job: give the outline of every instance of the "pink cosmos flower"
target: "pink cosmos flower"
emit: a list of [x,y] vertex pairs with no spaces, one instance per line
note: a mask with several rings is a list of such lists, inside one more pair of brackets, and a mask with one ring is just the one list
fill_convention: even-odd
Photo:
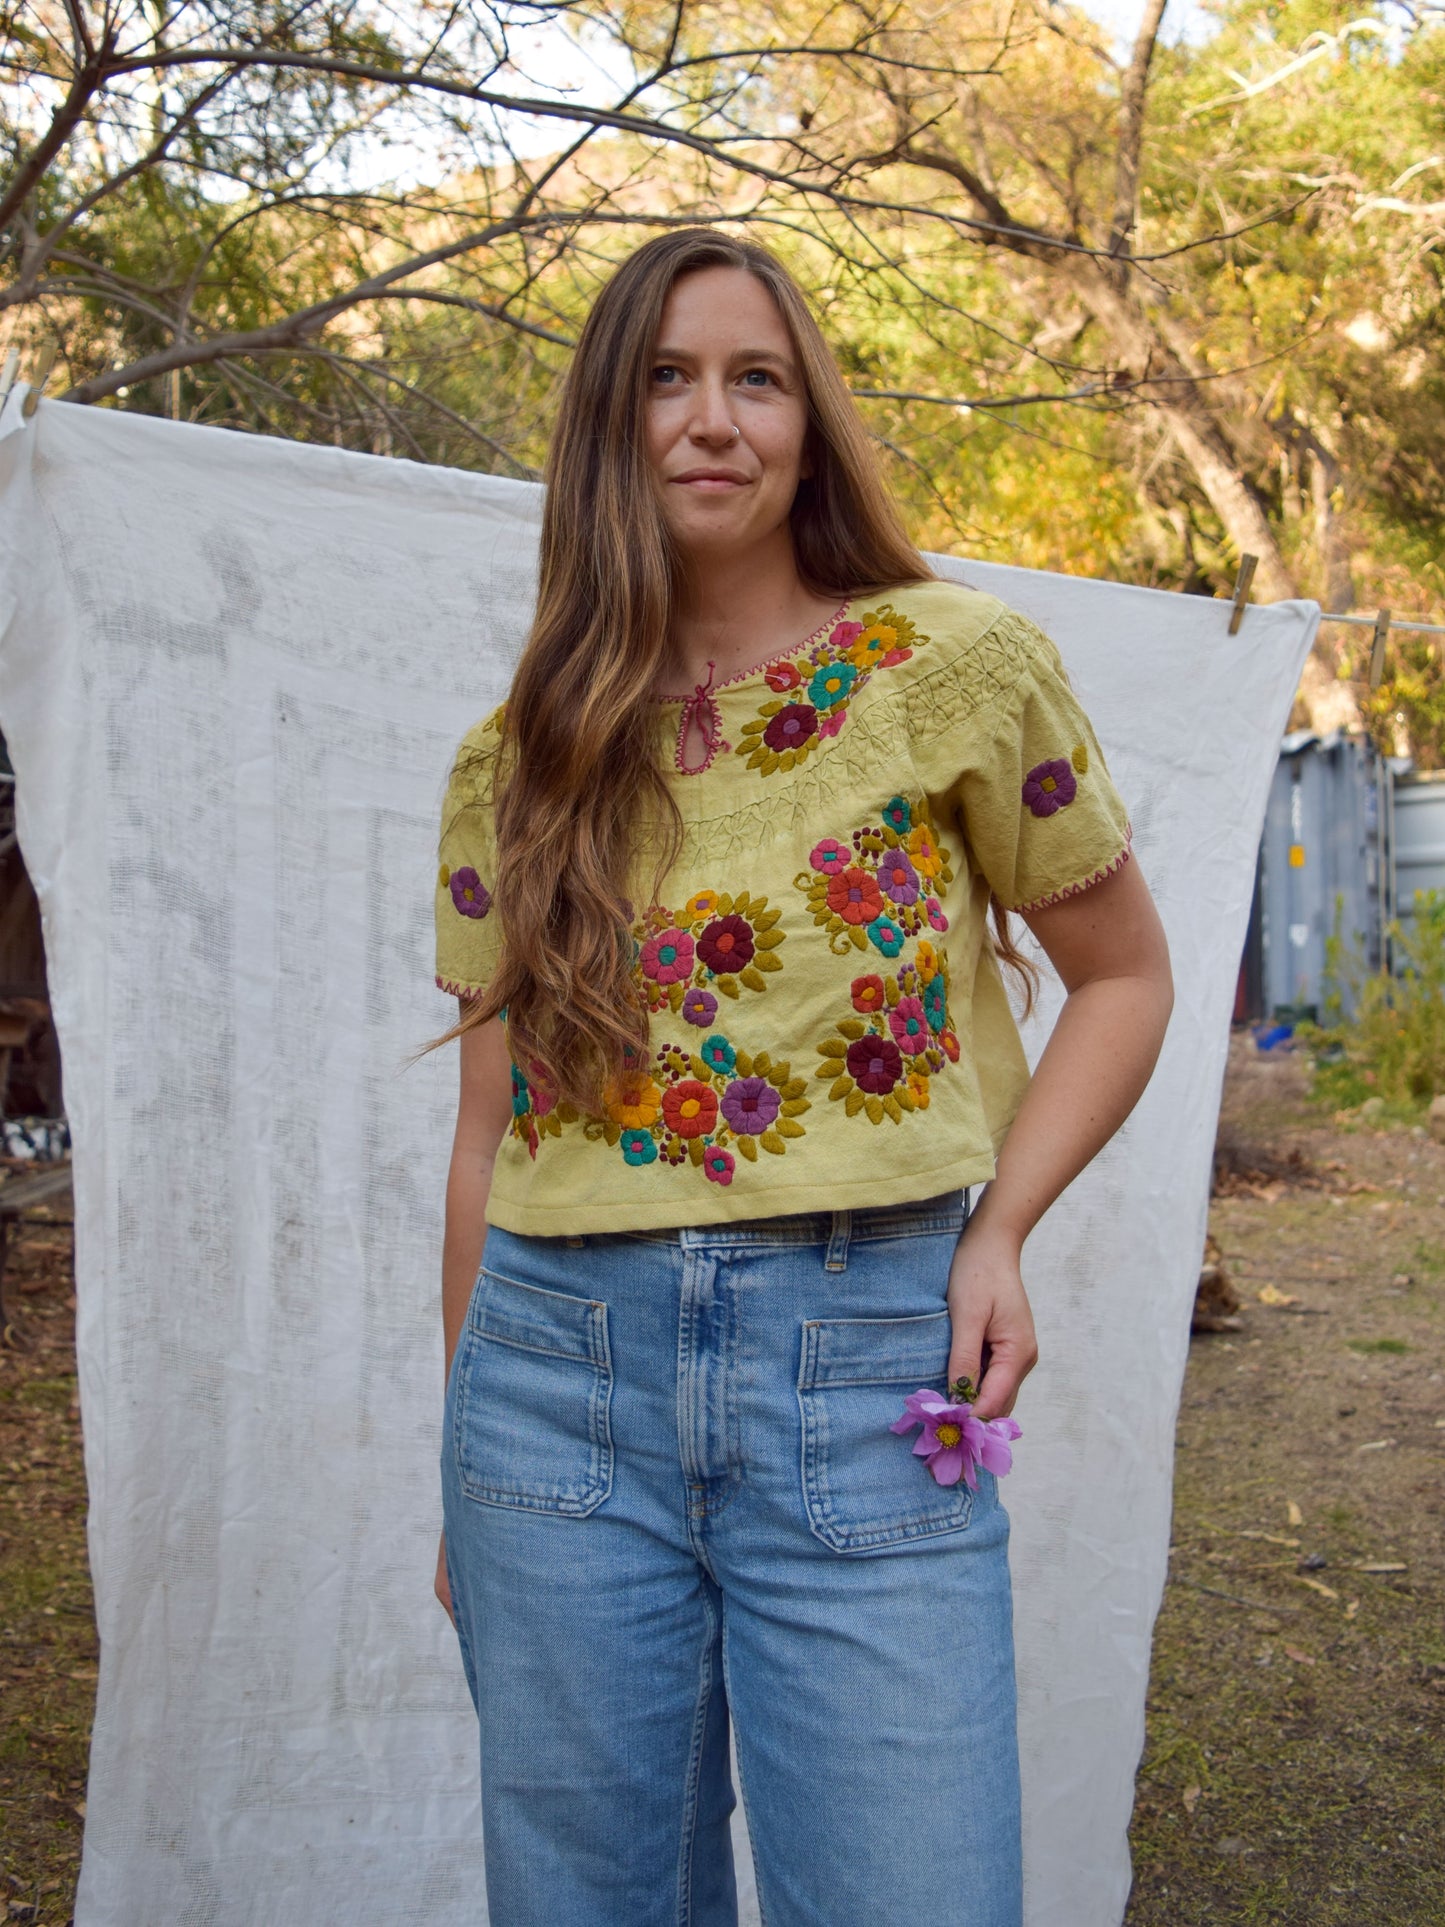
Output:
[[1008,1416],[983,1422],[975,1417],[971,1403],[953,1403],[935,1391],[920,1389],[904,1399],[905,1412],[889,1429],[900,1436],[919,1424],[923,1428],[913,1448],[915,1455],[924,1458],[935,1480],[942,1485],[953,1486],[962,1478],[972,1491],[977,1491],[977,1469],[979,1465],[998,1478],[1006,1474],[1012,1466],[1011,1442],[1021,1436],[1020,1426]]
[[825,838],[813,847],[809,860],[813,870],[829,875],[839,872],[851,865],[852,853],[848,846],[832,838]]

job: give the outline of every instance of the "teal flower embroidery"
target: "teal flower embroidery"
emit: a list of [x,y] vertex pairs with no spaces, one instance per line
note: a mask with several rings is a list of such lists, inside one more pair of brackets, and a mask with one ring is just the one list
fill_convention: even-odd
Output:
[[721,1034],[714,1034],[705,1040],[699,1053],[705,1063],[715,1072],[730,1073],[736,1064],[736,1051]]
[[924,987],[922,1001],[929,1028],[936,1033],[940,1032],[946,1027],[946,986],[941,974],[936,976]]
[[648,1165],[655,1161],[658,1155],[657,1145],[650,1132],[637,1128],[627,1128],[622,1133],[620,1142],[624,1160],[628,1165],[636,1167]]
[[867,937],[884,956],[890,959],[897,956],[902,949],[905,939],[903,930],[890,919],[880,915],[867,926]]
[[825,711],[845,703],[858,674],[857,667],[848,661],[822,664],[815,672],[808,686],[808,700],[818,711]]
[[885,806],[882,813],[883,821],[899,835],[906,835],[912,827],[911,808],[907,801],[900,796],[895,796]]

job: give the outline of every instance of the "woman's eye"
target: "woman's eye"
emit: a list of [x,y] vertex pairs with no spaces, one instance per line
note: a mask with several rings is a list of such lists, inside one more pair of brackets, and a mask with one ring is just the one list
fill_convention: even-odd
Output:
[[742,378],[745,384],[760,385],[769,385],[773,378],[768,371],[761,369],[755,369],[747,372]]
[[652,379],[657,385],[673,385],[678,377],[679,371],[671,365],[660,365],[653,370]]

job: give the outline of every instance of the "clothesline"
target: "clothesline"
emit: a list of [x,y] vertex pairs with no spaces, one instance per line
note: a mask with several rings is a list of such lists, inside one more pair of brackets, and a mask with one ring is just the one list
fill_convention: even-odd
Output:
[[[1321,613],[1321,622],[1335,622],[1374,629],[1379,617],[1372,615]],[[1398,619],[1391,616],[1388,625],[1391,630],[1406,630],[1419,633],[1436,634],[1445,634],[1445,626]]]

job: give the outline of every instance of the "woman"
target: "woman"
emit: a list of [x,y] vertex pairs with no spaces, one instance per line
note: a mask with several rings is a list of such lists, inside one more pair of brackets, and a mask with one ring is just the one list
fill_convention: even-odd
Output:
[[[536,620],[507,705],[468,734],[451,773],[437,893],[438,981],[461,999],[461,1097],[447,1192],[443,1302],[448,1365],[438,1594],[453,1616],[480,1721],[488,1899],[494,1927],[719,1927],[734,1920],[728,1713],[769,1927],[901,1927],[941,1904],[967,1927],[1016,1927],[1021,1913],[1015,1711],[1005,1521],[990,1474],[945,1485],[891,1428],[908,1393],[980,1378],[974,1416],[1007,1415],[1037,1354],[1019,1257],[1029,1230],[1131,1110],[1153,1066],[1171,1003],[1166,948],[1104,760],[1047,638],[994,598],[933,580],[882,489],[865,431],[795,282],[756,245],[686,230],[639,248],[604,289],[581,336],[551,447]],[[1022,969],[1005,918],[1019,911],[1060,973],[1068,998],[1031,1083],[998,968]]]

